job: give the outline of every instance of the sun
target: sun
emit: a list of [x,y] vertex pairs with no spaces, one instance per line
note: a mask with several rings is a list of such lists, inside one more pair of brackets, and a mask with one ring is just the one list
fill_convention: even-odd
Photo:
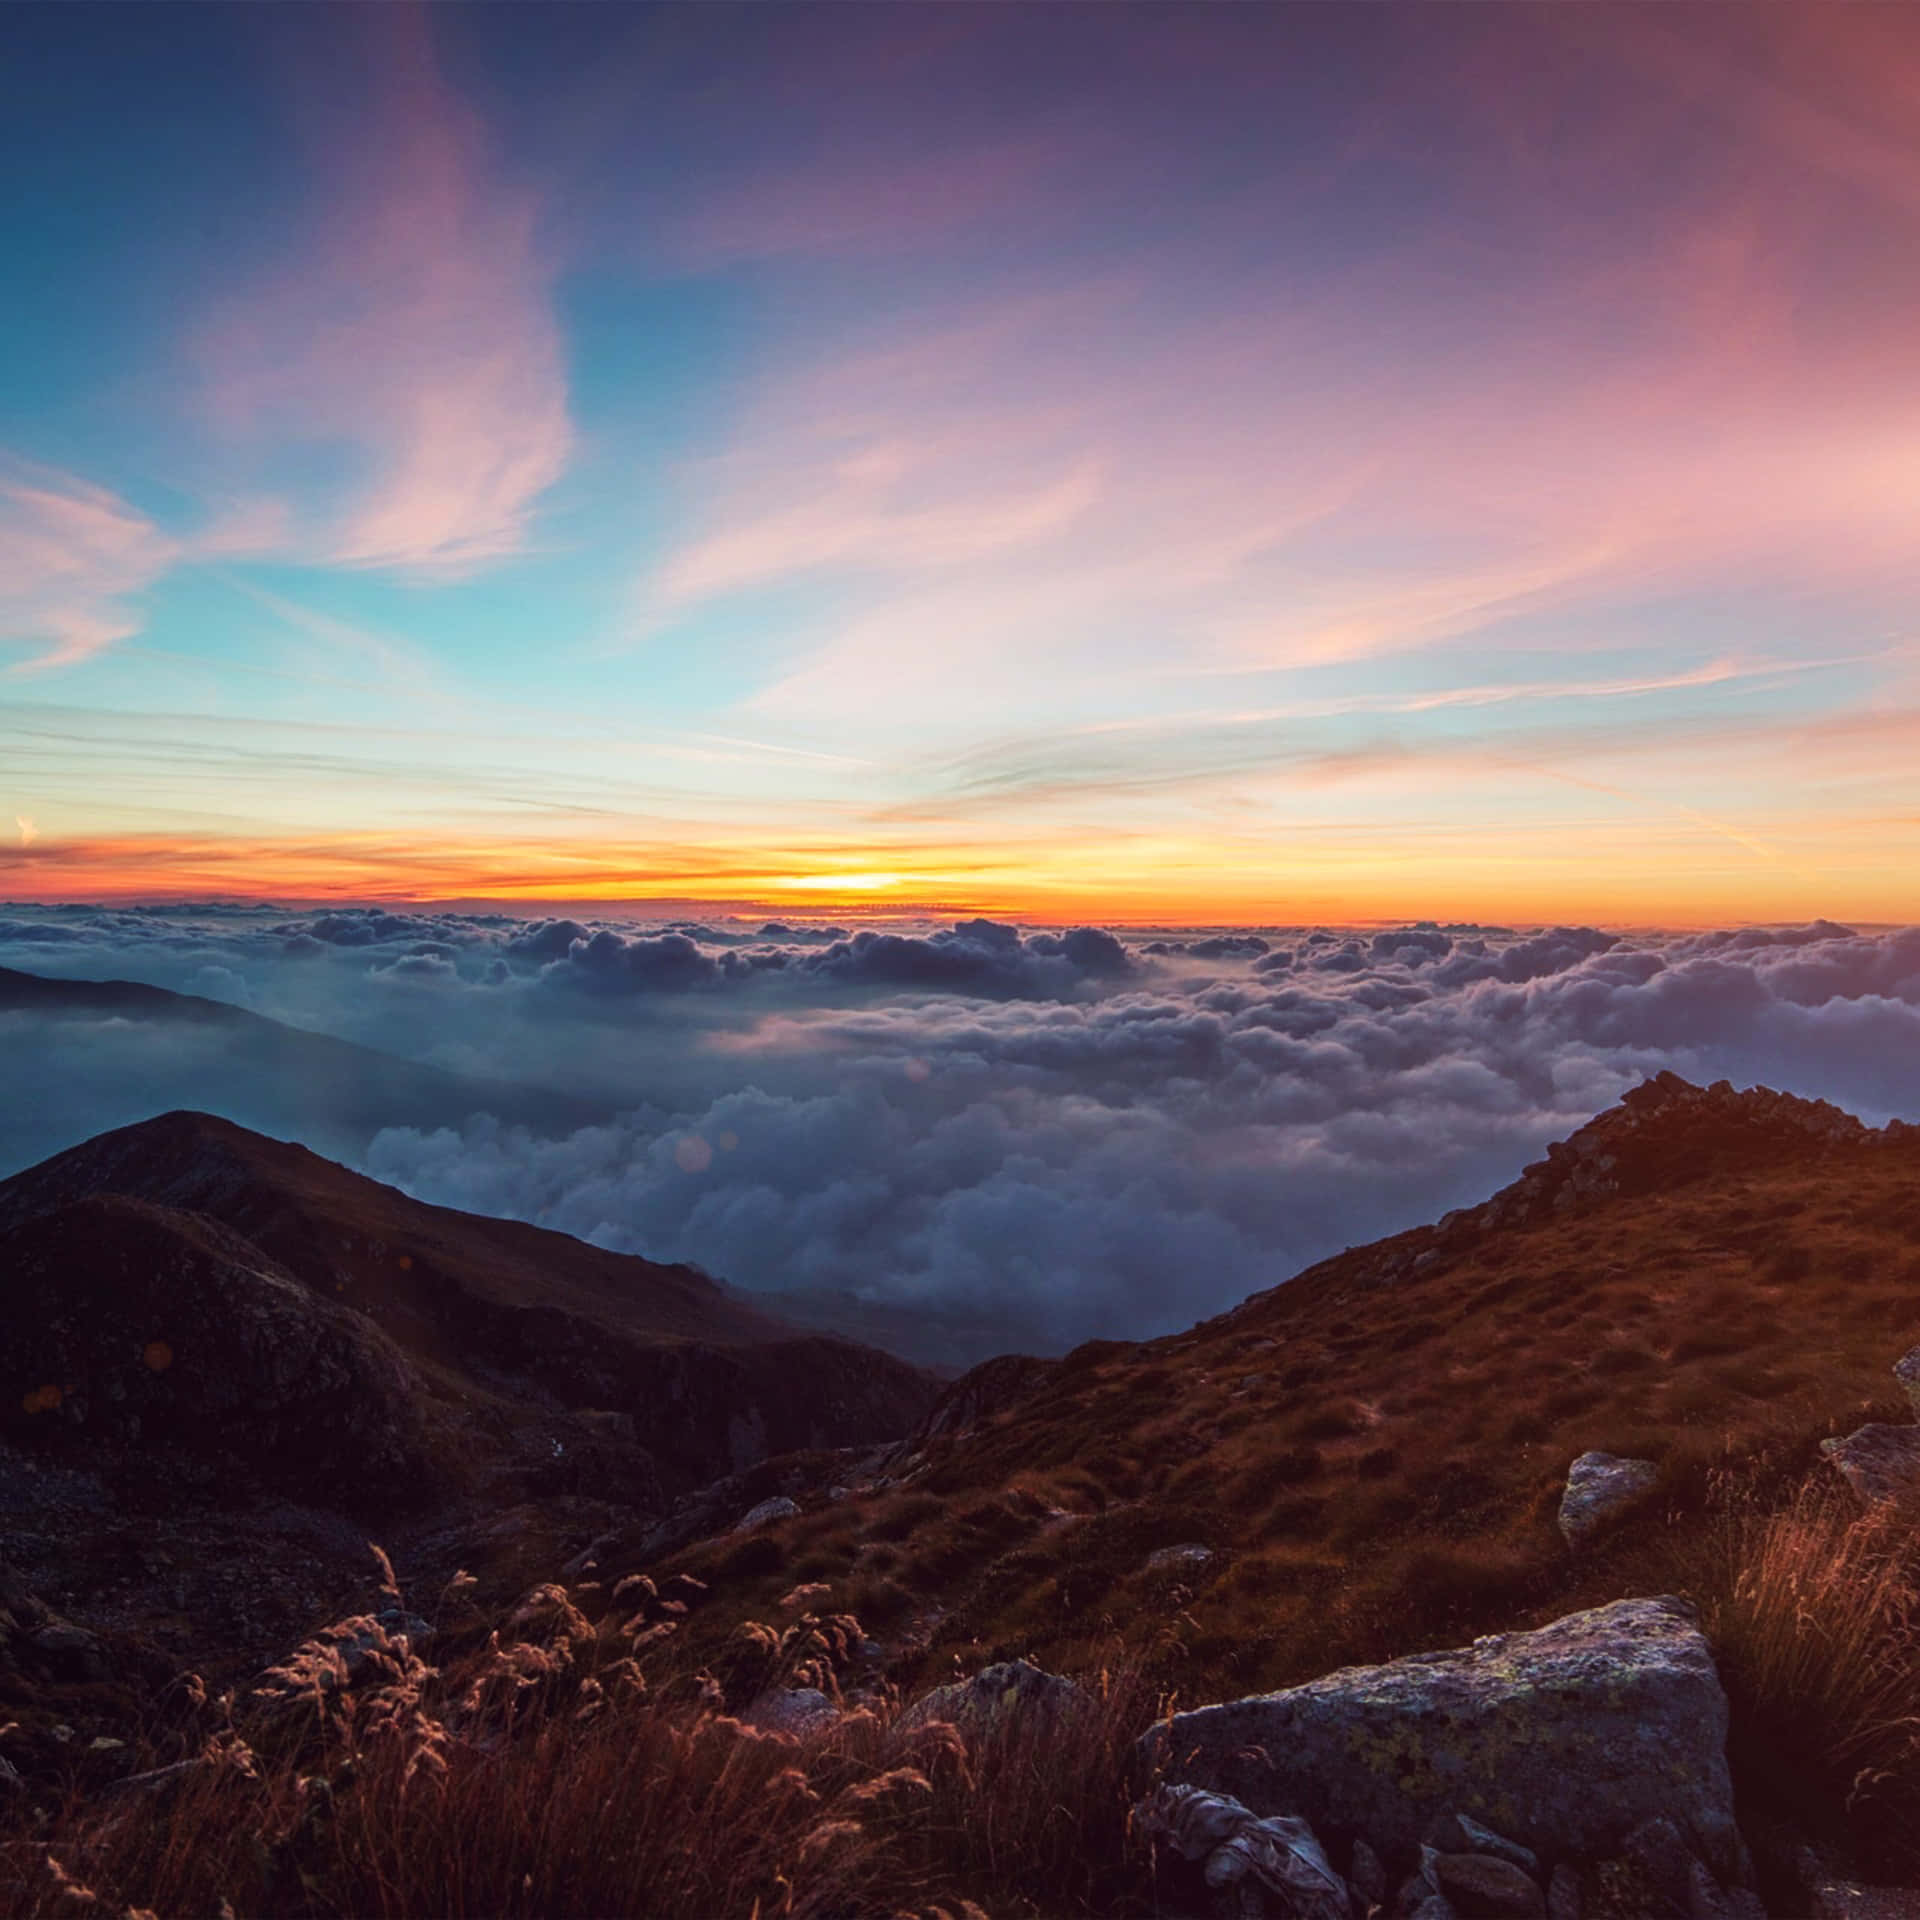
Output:
[[855,870],[825,874],[787,876],[773,883],[783,890],[862,893],[887,891],[907,885],[908,876],[895,872]]

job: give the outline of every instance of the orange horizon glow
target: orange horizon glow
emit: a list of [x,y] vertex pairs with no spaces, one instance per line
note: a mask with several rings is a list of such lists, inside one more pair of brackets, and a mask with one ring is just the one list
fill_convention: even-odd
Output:
[[668,859],[651,850],[446,842],[432,849],[380,834],[277,841],[152,835],[74,842],[44,840],[0,853],[0,895],[47,904],[218,901],[313,905],[430,905],[531,910],[635,908],[657,917],[681,910],[783,919],[926,920],[984,915],[1033,923],[1112,926],[1315,925],[1374,926],[1423,921],[1684,929],[1833,920],[1875,925],[1910,924],[1917,916],[1906,873],[1846,859],[1838,846],[1798,848],[1757,877],[1734,841],[1713,840],[1714,855],[1678,834],[1642,849],[1638,872],[1626,886],[1596,867],[1585,884],[1570,883],[1562,850],[1507,839],[1497,856],[1468,842],[1412,854],[1393,846],[1299,849],[1290,860],[1249,861],[1250,848],[1182,842],[1118,857],[1096,841],[1010,858],[1004,849],[939,847],[914,866],[858,857],[741,846]]

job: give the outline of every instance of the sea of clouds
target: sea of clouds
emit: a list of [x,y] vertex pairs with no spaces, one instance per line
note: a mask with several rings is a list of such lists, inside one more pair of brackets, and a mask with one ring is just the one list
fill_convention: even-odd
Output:
[[[460,1073],[558,1088],[599,1104],[605,1122],[542,1138],[505,1107],[432,1132],[389,1127],[364,1142],[363,1169],[426,1199],[541,1222],[622,1250],[695,1263],[743,1287],[847,1289],[875,1302],[963,1316],[982,1327],[973,1350],[1058,1350],[1088,1336],[1141,1337],[1189,1324],[1327,1255],[1478,1199],[1656,1069],[1831,1098],[1870,1121],[1920,1116],[1920,929],[1857,932],[1834,925],[1668,936],[1483,928],[1029,931],[989,922],[863,930],[722,921],[673,925],[370,909],[297,914],[237,908],[96,909],[0,907],[0,965],[71,977],[134,979],[216,999]],[[111,1113],[63,1108],[15,1165],[128,1116],[124,1086]],[[0,1075],[29,1057],[46,1074],[45,1034],[16,1014],[0,1020]],[[245,1116],[245,1089],[211,1084],[193,1102]],[[112,1073],[113,1035],[93,1035],[94,1071]]]

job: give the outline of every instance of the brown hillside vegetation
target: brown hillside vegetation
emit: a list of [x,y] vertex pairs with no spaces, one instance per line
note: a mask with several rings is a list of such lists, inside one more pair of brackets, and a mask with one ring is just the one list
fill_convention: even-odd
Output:
[[[1734,1705],[1733,1770],[1769,1912],[1807,1912],[1799,1844],[1888,1877],[1920,1874],[1920,1553],[1908,1514],[1863,1510],[1819,1455],[1820,1439],[1870,1421],[1909,1422],[1888,1362],[1920,1340],[1920,1128],[1866,1129],[1828,1105],[1659,1077],[1480,1208],[1334,1259],[1180,1337],[991,1362],[953,1385],[903,1445],[773,1457],[700,1491],[666,1521],[624,1522],[513,1600],[492,1575],[404,1597],[430,1618],[425,1661],[385,1616],[345,1621],[249,1691],[172,1682],[122,1754],[70,1751],[71,1798],[0,1839],[0,1889],[27,1913],[259,1911],[303,1915],[612,1912],[696,1918],[1165,1914],[1165,1868],[1127,1816],[1142,1784],[1131,1743],[1159,1714],[1640,1594],[1680,1591],[1697,1602]],[[1083,1681],[1085,1710],[968,1727],[900,1711],[932,1684],[1022,1655]],[[1555,1525],[1569,1461],[1593,1448],[1655,1460],[1655,1496],[1575,1553]],[[786,1733],[760,1723],[786,1687],[818,1688],[841,1710]],[[1590,1909],[1591,1920],[1647,1920],[1631,1902]],[[798,1510],[738,1524],[773,1494]],[[115,1793],[132,1767],[178,1769]]]
[[[996,1362],[955,1384],[924,1434],[849,1498],[803,1498],[801,1515],[749,1537],[705,1542],[672,1562],[716,1589],[702,1631],[719,1645],[735,1618],[767,1611],[782,1587],[813,1581],[896,1645],[909,1688],[1018,1654],[1071,1673],[1129,1658],[1186,1701],[1260,1690],[1639,1592],[1679,1589],[1711,1600],[1727,1579],[1727,1534],[1819,1468],[1819,1440],[1872,1420],[1907,1420],[1888,1362],[1920,1338],[1920,1128],[1868,1129],[1832,1107],[1763,1091],[1699,1090],[1665,1074],[1592,1123],[1486,1205],[1328,1261],[1187,1334],[1138,1345],[1093,1343],[1056,1362]],[[1660,1493],[1632,1522],[1575,1556],[1554,1524],[1569,1461],[1593,1448],[1657,1461]],[[600,1577],[630,1570],[610,1541]]]

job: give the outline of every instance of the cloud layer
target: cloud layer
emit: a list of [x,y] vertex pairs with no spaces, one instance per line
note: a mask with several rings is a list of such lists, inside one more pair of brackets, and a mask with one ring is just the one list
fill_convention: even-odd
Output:
[[47,910],[0,915],[0,963],[95,977],[132,976],[234,1002],[459,1070],[560,1085],[619,1109],[618,1121],[547,1139],[502,1111],[434,1132],[389,1128],[367,1143],[366,1169],[435,1202],[524,1217],[653,1258],[689,1260],[750,1288],[832,1287],[991,1322],[989,1344],[1055,1349],[1089,1336],[1143,1336],[1191,1322],[1326,1255],[1482,1197],[1540,1151],[1659,1067],[1830,1097],[1871,1119],[1920,1116],[1907,1063],[1920,1051],[1920,930],[1860,934],[1835,926],[1628,939],[1590,928],[1193,931],[1124,940],[1101,930],[1028,933],[990,923],[882,932],[723,924],[648,925],[371,910],[308,915]]

